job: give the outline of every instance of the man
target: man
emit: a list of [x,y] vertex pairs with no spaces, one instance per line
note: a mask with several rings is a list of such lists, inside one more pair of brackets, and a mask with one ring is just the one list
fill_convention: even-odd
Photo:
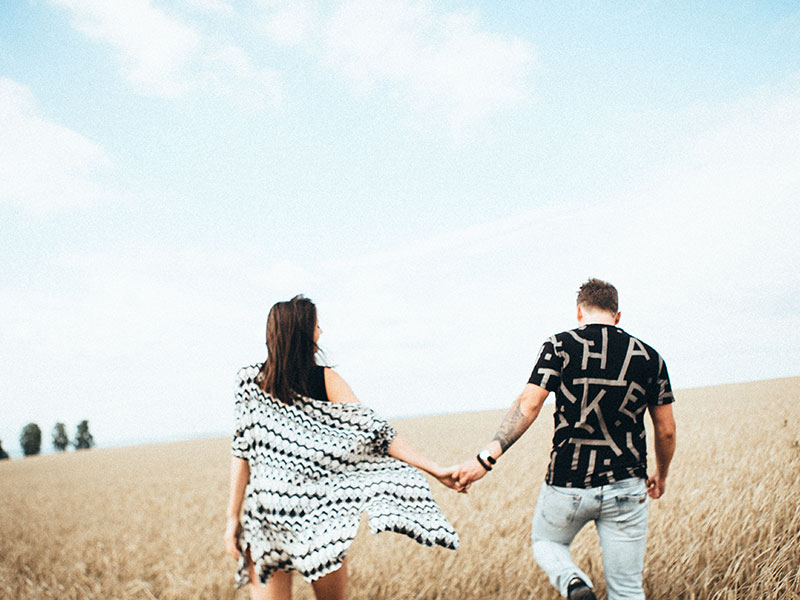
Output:
[[[574,564],[569,547],[576,534],[588,521],[595,521],[601,544],[609,600],[643,599],[642,574],[646,541],[649,499],[661,498],[675,446],[675,424],[672,410],[673,396],[665,363],[654,349],[616,326],[620,320],[617,291],[611,284],[592,278],[581,286],[577,299],[578,328],[552,336],[543,344],[527,385],[511,407],[493,440],[473,459],[462,464],[458,472],[460,491],[466,492],[471,483],[483,477],[502,454],[530,427],[550,392],[556,392],[553,443],[546,479],[537,501],[532,526],[533,555],[559,593],[570,600],[595,600],[591,579]],[[644,415],[646,408],[654,425],[656,468],[648,478],[647,473]]]

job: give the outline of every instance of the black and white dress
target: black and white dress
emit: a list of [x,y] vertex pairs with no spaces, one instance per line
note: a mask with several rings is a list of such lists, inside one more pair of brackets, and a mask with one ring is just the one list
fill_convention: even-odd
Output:
[[236,578],[237,588],[250,582],[245,556],[252,560],[257,577],[264,584],[276,570],[298,570],[309,583],[339,568],[358,529],[361,511],[368,511],[370,532],[392,531],[405,534],[422,544],[457,549],[459,537],[433,500],[428,483],[417,469],[387,455],[387,448],[396,435],[394,428],[361,403],[339,403],[301,396],[288,405],[262,391],[257,382],[259,365],[239,369],[236,387],[236,428],[232,443],[232,454],[249,462],[250,476],[245,495],[240,544],[242,551]]

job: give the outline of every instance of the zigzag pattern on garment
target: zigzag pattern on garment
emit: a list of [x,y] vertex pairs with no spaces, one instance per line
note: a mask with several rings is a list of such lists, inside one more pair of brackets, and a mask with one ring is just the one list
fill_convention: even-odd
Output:
[[239,370],[236,387],[236,428],[232,443],[232,454],[248,461],[251,473],[245,496],[240,543],[243,552],[236,578],[237,588],[250,582],[244,556],[249,556],[258,579],[264,584],[276,570],[297,570],[310,582],[339,568],[358,530],[361,513],[367,511],[372,534],[387,531],[403,534],[426,546],[437,545],[452,549],[458,548],[458,536],[433,500],[428,483],[418,470],[387,455],[387,449],[396,434],[394,428],[361,403],[339,403],[299,397],[291,403],[280,402],[264,392],[257,383],[259,365],[252,365]]

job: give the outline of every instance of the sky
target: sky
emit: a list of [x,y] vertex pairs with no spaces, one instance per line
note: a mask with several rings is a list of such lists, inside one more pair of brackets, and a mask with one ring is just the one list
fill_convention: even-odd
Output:
[[271,304],[302,293],[317,304],[326,363],[335,367],[363,402],[387,417],[505,408],[524,386],[543,339],[575,325],[575,292],[589,276],[609,280],[620,290],[621,327],[655,347],[664,356],[675,389],[800,375],[800,242],[800,7],[794,2],[579,2],[376,0],[6,0],[0,12],[0,439],[6,451],[19,452],[19,432],[28,421],[39,424],[48,451],[55,422],[65,422],[69,435],[86,418],[98,446],[226,434],[232,429],[234,376],[238,367],[265,360],[265,319]]

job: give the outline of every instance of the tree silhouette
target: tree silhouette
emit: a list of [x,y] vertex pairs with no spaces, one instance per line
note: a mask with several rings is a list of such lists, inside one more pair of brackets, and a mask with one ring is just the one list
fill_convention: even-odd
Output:
[[76,450],[87,449],[91,448],[94,444],[93,437],[89,432],[88,420],[82,420],[77,427],[75,439],[73,443]]
[[69,441],[64,423],[58,422],[53,429],[52,438],[53,447],[58,451],[65,451],[69,443]]
[[2,441],[0,441],[0,460],[2,460],[9,459],[9,455],[6,453],[2,447]]
[[20,444],[25,456],[29,456],[39,454],[41,447],[41,430],[37,424],[33,423],[28,423],[23,429],[20,436]]

